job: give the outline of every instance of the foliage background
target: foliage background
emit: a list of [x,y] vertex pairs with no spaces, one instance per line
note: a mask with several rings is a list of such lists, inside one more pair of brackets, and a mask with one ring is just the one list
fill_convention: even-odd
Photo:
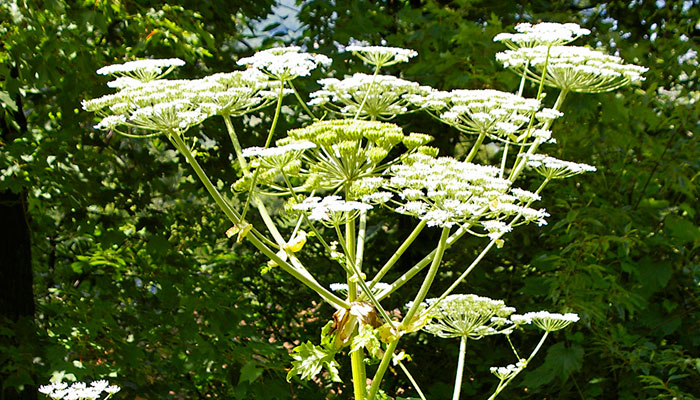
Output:
[[[285,383],[289,346],[299,339],[315,339],[332,310],[275,269],[262,275],[263,258],[224,237],[227,226],[177,153],[161,140],[139,141],[93,132],[93,115],[80,111],[80,100],[105,94],[104,79],[93,74],[98,67],[140,57],[181,57],[188,65],[176,74],[186,79],[236,68],[235,59],[277,42],[290,40],[335,58],[331,73],[336,76],[366,68],[337,53],[336,46],[354,39],[416,49],[420,57],[392,72],[439,89],[468,88],[516,89],[517,78],[494,62],[494,53],[503,49],[491,37],[521,21],[578,22],[593,33],[576,43],[600,47],[650,69],[642,86],[602,95],[571,95],[564,106],[565,118],[553,127],[559,145],[549,151],[556,157],[597,165],[599,172],[550,185],[542,203],[552,216],[548,227],[515,230],[501,250],[491,253],[462,290],[505,300],[522,312],[544,309],[579,312],[583,321],[553,337],[548,347],[504,398],[617,399],[700,397],[700,235],[697,197],[700,166],[697,59],[700,24],[699,1],[477,1],[469,0],[307,1],[300,5],[301,30],[293,33],[272,25],[262,41],[259,21],[273,10],[274,2],[185,1],[169,4],[153,1],[0,1],[0,126],[0,188],[4,206],[19,204],[30,231],[34,297],[7,303],[18,309],[32,301],[36,311],[5,313],[0,330],[0,370],[3,398],[36,398],[35,387],[53,377],[84,380],[106,377],[123,387],[121,398],[347,398],[349,392],[323,381]],[[401,343],[414,358],[409,367],[430,399],[448,398],[456,356],[457,343],[417,335]],[[494,384],[487,367],[511,362],[495,341],[471,344],[464,395],[483,399]],[[231,150],[221,126],[209,122],[201,129],[200,156],[214,178],[231,183],[236,175],[227,158]],[[460,151],[460,137],[421,114],[401,119],[408,129],[434,134],[444,155]],[[373,226],[374,238],[368,253],[382,263],[411,226],[401,218],[395,226]],[[435,291],[476,252],[477,239],[448,252],[449,263]],[[269,114],[236,123],[252,145],[269,124]],[[26,281],[12,258],[0,259],[2,276]],[[414,393],[399,371],[388,374],[386,387]],[[333,271],[317,263],[321,283],[339,280]],[[7,214],[0,216],[4,238],[17,233]],[[407,268],[425,252],[415,247],[402,265]],[[520,335],[520,346],[534,347],[535,335]],[[318,75],[298,83],[308,93]],[[291,108],[284,124],[298,126]],[[403,301],[395,295],[389,307],[400,307]]]

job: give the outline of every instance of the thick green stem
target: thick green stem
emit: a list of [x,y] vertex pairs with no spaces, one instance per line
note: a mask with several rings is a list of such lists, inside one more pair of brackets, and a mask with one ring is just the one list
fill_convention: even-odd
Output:
[[451,285],[433,304],[426,312],[427,313],[441,301],[446,297],[457,287],[478,264],[493,246],[500,237],[491,240],[488,244],[482,251],[473,261],[470,265]]
[[[254,235],[246,235],[246,239],[270,259],[275,262],[284,270],[320,295],[326,301],[338,309],[345,309],[349,308],[349,304],[336,296],[321,285],[311,277],[305,269],[296,268],[280,258],[279,256]],[[168,136],[172,141],[175,146],[184,156],[216,203],[222,210],[232,223],[236,224],[240,222],[240,218],[211,182],[206,174],[199,164],[190,150],[186,145],[179,133],[170,133]]]
[[482,131],[477,138],[472,147],[469,153],[465,159],[465,162],[470,162],[474,159],[478,152],[478,151],[486,136],[486,132]]
[[305,111],[313,120],[317,121],[318,119],[311,111],[306,104],[302,99],[297,90],[293,84],[291,80],[287,81],[288,82],[294,93],[295,96],[302,107]]
[[398,339],[397,339],[388,345],[383,357],[377,370],[372,381],[368,395],[366,400],[374,400],[377,393],[383,377],[393,357],[393,354],[398,344]]
[[[541,143],[541,139],[536,139],[532,144],[528,150],[526,156],[521,156],[522,148],[517,158],[516,163],[508,179],[513,183],[518,177],[527,163],[527,156],[534,154],[538,148]],[[560,108],[568,93],[568,90],[562,90],[559,94],[553,108],[558,111]],[[548,130],[551,126],[554,120],[547,121],[543,127],[544,130]]]
[[362,109],[364,106],[373,86],[380,69],[380,65],[377,65],[371,81],[366,93],[353,119],[357,120],[360,114]]
[[272,124],[265,143],[264,147],[267,148],[270,144],[276,128],[281,111],[282,102],[283,98],[284,85],[285,81],[280,81],[280,89],[278,97],[277,104]]
[[[361,270],[358,269],[356,260],[354,256],[355,252],[355,223],[349,214],[345,226],[345,244],[344,248],[346,252],[347,270],[348,300],[352,303],[357,299],[357,281],[363,281],[361,274]],[[355,398],[357,400],[364,400],[366,388],[366,372],[364,360],[364,349],[360,349],[351,353],[351,363],[353,387]]]
[[[397,290],[411,279],[425,267],[430,264],[436,254],[436,250],[434,250],[426,256],[409,270],[391,284],[389,288],[376,297],[380,301],[382,300],[392,293]],[[461,226],[447,239],[446,248],[448,248],[463,236],[468,231],[469,225]]]
[[236,224],[240,222],[240,217],[232,208],[227,200],[219,193],[197,161],[192,153],[183,140],[179,133],[175,132],[168,133],[168,135],[177,150],[181,152],[185,157],[187,161],[194,170],[196,174],[218,206],[219,206],[232,223]]
[[421,305],[422,301],[424,300],[437,273],[438,268],[440,264],[445,250],[450,228],[444,227],[442,230],[441,236],[437,247],[429,270],[417,294],[414,299],[411,307],[408,311],[403,320],[400,327],[404,328],[410,324],[413,317]]
[[249,173],[248,164],[242,154],[242,148],[238,139],[234,128],[229,115],[222,115],[223,120],[224,118],[225,125],[235,151],[237,159],[242,170],[245,176]]
[[405,240],[380,270],[371,282],[368,288],[372,289],[386,274],[395,264],[418,236],[422,229],[426,226],[427,222],[426,220],[421,220],[411,233]]
[[461,386],[463,378],[464,365],[466,356],[466,350],[467,336],[461,336],[460,340],[460,344],[459,355],[454,388],[452,400],[459,400],[461,392]]
[[359,350],[351,353],[351,359],[352,377],[355,400],[364,400],[367,382],[364,358],[364,349],[359,349]]

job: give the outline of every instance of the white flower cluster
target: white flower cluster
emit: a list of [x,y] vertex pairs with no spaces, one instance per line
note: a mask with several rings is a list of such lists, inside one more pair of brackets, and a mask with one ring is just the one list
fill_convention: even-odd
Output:
[[95,400],[99,399],[103,392],[107,393],[106,400],[121,389],[115,385],[110,385],[108,381],[104,380],[92,381],[89,386],[85,383],[81,382],[76,382],[69,386],[67,383],[55,383],[47,385],[43,385],[39,387],[38,391],[54,400],[64,399],[65,400]]
[[267,105],[276,97],[276,93],[270,90],[266,76],[260,72],[252,70],[216,74],[197,80],[171,80],[163,79],[119,85],[118,92],[83,102],[83,108],[88,111],[92,111],[104,117],[94,128],[108,130],[121,126],[163,132],[179,130],[183,131],[213,115],[240,115],[253,109]]
[[389,119],[408,111],[406,96],[425,96],[433,90],[426,86],[421,86],[417,83],[401,79],[388,75],[379,75],[375,76],[359,73],[351,76],[341,80],[333,78],[322,79],[318,81],[322,86],[321,90],[311,93],[310,105],[323,105],[345,116],[355,116],[362,103],[362,109],[358,117],[365,118],[374,118]]
[[290,152],[298,152],[317,147],[314,143],[307,141],[302,141],[300,142],[293,142],[285,145],[267,148],[257,147],[251,147],[242,150],[242,157],[259,157],[263,158],[283,155]]
[[573,323],[577,322],[580,318],[577,314],[573,313],[560,314],[556,313],[551,313],[547,311],[540,311],[536,312],[531,312],[521,315],[511,315],[511,321],[517,325],[528,324],[532,323],[541,329],[550,332],[562,329]]
[[[397,194],[401,199],[393,201],[399,204],[395,211],[404,214],[411,215],[426,221],[428,226],[450,227],[457,223],[481,224],[491,233],[505,233],[511,229],[503,220],[512,216],[521,215],[526,223],[535,221],[539,224],[546,223],[544,219],[548,214],[543,210],[536,210],[528,207],[514,195],[508,194],[512,182],[498,177],[499,170],[495,167],[478,165],[460,161],[447,157],[435,158],[418,153],[405,158],[404,163],[390,167],[390,178],[385,182],[367,182],[366,185],[381,186]],[[493,222],[479,222],[483,220]]]
[[[541,103],[534,99],[529,99],[510,93],[487,89],[488,90],[454,90],[450,92],[433,92],[427,95],[418,95],[406,96],[411,103],[428,111],[442,121],[467,134],[485,134],[495,140],[506,141],[517,144],[525,144],[530,137],[546,136],[550,133],[540,128],[547,122],[564,114],[551,109],[544,109],[538,112]],[[526,130],[534,112],[537,122],[531,131]]]
[[596,167],[582,163],[577,163],[561,160],[542,154],[525,155],[527,158],[527,166],[533,168],[541,175],[549,179],[561,179],[587,172],[596,172]]
[[504,381],[511,378],[516,375],[528,365],[524,360],[518,362],[515,364],[510,364],[505,367],[491,367],[490,372],[494,374],[499,380]]
[[345,223],[348,218],[353,218],[358,211],[367,211],[373,208],[371,205],[359,202],[342,200],[339,196],[332,195],[321,198],[319,197],[309,197],[305,199],[300,203],[292,206],[293,210],[308,212],[308,219],[313,220],[327,222],[334,226],[338,226]]
[[469,294],[461,295],[449,295],[437,303],[438,299],[429,299],[425,301],[431,322],[425,325],[424,330],[442,338],[467,337],[471,339],[479,339],[486,336],[511,332],[514,325],[507,317],[515,312],[515,308],[506,306],[502,300],[495,300],[485,297]]
[[[118,64],[102,67],[95,72],[100,75],[110,75],[128,78],[144,82],[159,79],[171,72],[174,68],[186,64],[183,60],[175,58],[169,59],[151,59],[130,61],[122,64]],[[165,67],[165,72],[162,71]]]
[[502,42],[511,49],[515,49],[521,47],[533,47],[543,45],[561,45],[569,43],[582,36],[590,34],[590,30],[580,27],[578,24],[572,23],[559,24],[559,23],[544,22],[533,25],[529,23],[520,23],[513,28],[519,33],[512,34],[510,33],[501,33],[495,36],[493,40],[497,42]]
[[538,46],[530,48],[525,47],[514,50],[508,50],[496,54],[497,60],[502,63],[504,67],[512,69],[519,74],[526,73],[526,77],[532,81],[539,82],[546,63],[545,85],[573,92],[590,93],[598,93],[610,91],[644,79],[642,74],[646,72],[647,68],[631,64],[625,64],[621,58],[584,47],[568,46]]
[[273,48],[257,52],[252,56],[239,59],[237,63],[240,65],[248,65],[264,72],[274,79],[279,81],[290,80],[300,76],[308,76],[317,66],[321,65],[326,67],[330,65],[332,60],[324,55],[301,52],[299,47],[295,46],[287,47]]
[[410,58],[416,57],[418,53],[414,50],[394,47],[350,45],[345,47],[345,51],[351,52],[359,57],[360,59],[368,64],[379,67],[389,66],[401,62],[408,62]]

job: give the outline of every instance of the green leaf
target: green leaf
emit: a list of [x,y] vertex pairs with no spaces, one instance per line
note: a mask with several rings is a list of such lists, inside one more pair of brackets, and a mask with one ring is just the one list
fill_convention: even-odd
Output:
[[293,349],[294,355],[291,356],[296,360],[292,362],[293,367],[286,376],[289,382],[293,376],[297,374],[304,380],[308,380],[314,377],[324,368],[329,372],[331,379],[335,382],[342,382],[338,373],[338,363],[334,360],[335,351],[314,345],[310,342],[307,342],[298,346]]
[[694,224],[686,219],[675,216],[669,216],[664,221],[667,229],[670,236],[676,239],[679,245],[684,245],[693,242],[700,242],[700,229]]
[[561,342],[551,346],[548,350],[544,363],[536,369],[526,374],[521,386],[523,386],[535,388],[550,383],[556,376],[564,382],[574,371],[578,371],[582,367],[584,351],[583,347],[575,344],[568,348],[565,343]]
[[3,107],[4,108],[9,108],[11,111],[16,112],[18,111],[17,105],[15,101],[11,98],[8,92],[4,91],[0,91],[0,103]]
[[239,385],[244,381],[248,381],[248,383],[252,383],[260,377],[264,371],[262,368],[257,368],[257,361],[251,360],[242,367],[239,380]]

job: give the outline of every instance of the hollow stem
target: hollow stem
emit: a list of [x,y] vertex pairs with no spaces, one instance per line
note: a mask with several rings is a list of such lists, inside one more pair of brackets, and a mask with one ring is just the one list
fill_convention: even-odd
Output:
[[302,107],[309,116],[315,121],[319,120],[318,119],[311,111],[306,104],[302,99],[296,88],[293,84],[291,80],[287,81],[292,89],[296,98]]
[[457,368],[454,389],[452,400],[459,400],[461,392],[461,386],[463,378],[464,365],[466,356],[466,350],[467,336],[461,336],[460,341],[459,355]]
[[372,289],[386,274],[395,264],[409,247],[417,237],[424,227],[426,226],[427,222],[426,220],[421,220],[408,237],[404,241],[390,258],[378,272],[371,282],[368,288]]
[[[410,269],[392,283],[389,288],[377,296],[378,301],[382,300],[392,293],[397,290],[411,279],[425,267],[430,264],[436,254],[436,250],[433,250]],[[446,243],[446,248],[448,248],[463,236],[468,231],[469,225],[465,225],[459,227],[448,239]]]
[[444,291],[442,295],[426,310],[426,313],[429,313],[435,306],[452,292],[467,276],[478,264],[493,246],[500,237],[491,240],[488,244],[481,252],[472,262],[468,268],[452,283],[448,289]]
[[[345,301],[339,298],[322,286],[314,279],[308,273],[305,269],[300,269],[291,265],[282,259],[259,239],[254,235],[246,235],[246,239],[271,260],[277,263],[284,271],[288,273],[321,296],[326,301],[337,309],[347,309],[350,305]],[[179,133],[175,132],[171,132],[168,136],[177,150],[183,154],[188,162],[215,202],[222,210],[232,223],[236,224],[241,221],[240,217],[214,186],[185,143]]]
[[414,299],[411,307],[405,316],[401,324],[401,328],[404,328],[410,324],[411,320],[427,295],[429,289],[435,277],[443,255],[446,248],[446,243],[449,236],[450,228],[444,227],[442,230],[440,239],[437,247],[429,270],[417,294]]
[[388,344],[379,366],[374,376],[368,393],[367,400],[374,400],[377,393],[383,377],[385,373],[389,366],[389,364],[393,357],[393,354],[398,344],[398,338],[392,342]]
[[480,147],[484,140],[486,135],[486,131],[481,131],[483,132],[480,132],[469,153],[465,159],[465,162],[470,162],[474,159],[477,154]]
[[366,93],[353,119],[357,120],[364,106],[372,88],[375,82],[377,76],[381,67],[377,65],[371,81]]

